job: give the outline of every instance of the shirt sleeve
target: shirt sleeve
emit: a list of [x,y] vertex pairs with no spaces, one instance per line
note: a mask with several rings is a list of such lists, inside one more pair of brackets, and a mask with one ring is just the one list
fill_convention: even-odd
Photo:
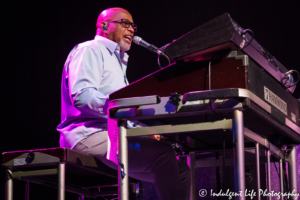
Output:
[[101,79],[103,72],[103,56],[101,51],[94,51],[91,47],[87,46],[88,47],[82,47],[74,51],[71,58],[68,69],[68,84],[69,94],[71,101],[72,105],[81,112],[86,115],[101,116],[106,115],[106,112],[108,104],[108,95],[103,94],[99,90]]

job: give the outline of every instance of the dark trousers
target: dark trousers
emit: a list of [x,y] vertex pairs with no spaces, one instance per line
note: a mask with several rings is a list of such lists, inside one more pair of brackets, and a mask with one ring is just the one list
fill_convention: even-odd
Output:
[[[190,170],[187,164],[184,162],[177,160],[173,148],[169,145],[159,141],[145,137],[130,137],[128,140],[128,164],[129,176],[144,181],[154,183],[157,194],[160,200],[189,200],[190,186],[191,182],[190,177]],[[96,133],[81,141],[72,149],[86,154],[94,156],[110,167],[117,170],[117,165],[114,163],[106,159],[107,149],[108,132],[106,131]]]

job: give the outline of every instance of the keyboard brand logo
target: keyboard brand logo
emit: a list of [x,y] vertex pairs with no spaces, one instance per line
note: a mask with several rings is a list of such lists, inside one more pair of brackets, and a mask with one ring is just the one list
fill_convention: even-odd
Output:
[[24,165],[28,163],[26,163],[26,158],[17,158],[15,159],[14,160],[14,166]]
[[267,88],[264,85],[264,96],[265,100],[269,102],[269,103],[275,107],[280,111],[286,115],[287,115],[287,103],[280,98]]

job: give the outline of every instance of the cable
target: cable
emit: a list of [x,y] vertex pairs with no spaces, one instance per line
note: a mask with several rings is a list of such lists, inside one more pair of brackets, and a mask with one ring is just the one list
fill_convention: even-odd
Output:
[[287,174],[286,164],[285,160],[283,160],[284,164],[283,165],[283,171],[284,173],[283,174],[284,178],[283,176],[284,183],[284,187],[285,191],[289,191],[288,185],[288,181]]
[[251,44],[251,43],[254,38],[254,34],[252,30],[250,29],[245,29],[241,34],[241,36],[246,35],[244,34],[249,33],[251,35],[251,39],[246,46],[243,47],[238,49],[238,50],[242,50],[247,47],[247,46]]
[[218,115],[219,114],[215,112],[215,110],[212,105],[212,99],[209,99],[209,103],[210,107],[213,112],[213,113]]
[[157,63],[158,61],[158,65],[161,69],[164,67],[161,67],[160,60],[160,55],[162,55],[168,59],[169,64],[170,66],[171,62],[168,56],[162,52],[163,53],[158,54]]
[[[279,180],[280,180],[280,176],[276,165],[275,162],[274,158],[275,157],[271,156],[273,163],[275,167],[276,171],[278,175]],[[286,189],[287,187],[287,183],[284,177],[283,178],[283,186],[284,184],[283,188]],[[284,159],[283,158],[284,164],[282,165],[285,165],[286,164]],[[285,198],[287,198],[286,196]]]
[[[292,94],[295,90],[296,86],[300,79],[298,78],[300,78],[299,73],[297,70],[291,70],[287,72],[286,72],[284,77],[281,80],[281,82],[285,88],[286,89],[290,89],[288,88],[295,87],[291,90],[293,91],[287,90],[290,91]],[[294,73],[298,74],[297,75],[297,81],[294,81],[294,79],[292,75]]]
[[[163,68],[160,63],[160,55],[162,55],[168,59],[169,65],[171,64],[170,58],[164,53],[165,49],[172,43],[169,43],[165,45],[159,48],[159,49],[161,53],[159,54],[158,55],[157,61],[160,68],[162,69]],[[175,41],[174,39],[173,42]],[[174,63],[174,60],[173,61]]]

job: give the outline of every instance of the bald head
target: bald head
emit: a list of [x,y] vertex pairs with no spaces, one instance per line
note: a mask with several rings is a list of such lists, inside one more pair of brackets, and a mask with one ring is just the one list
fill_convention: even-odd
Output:
[[127,14],[131,16],[129,12],[126,10],[122,8],[108,8],[110,9],[103,10],[98,17],[96,25],[97,28],[101,28],[101,23],[107,21],[116,19],[120,19],[120,15],[125,14]]
[[128,51],[130,48],[132,40],[134,33],[134,29],[131,24],[129,26],[125,26],[122,21],[127,21],[128,23],[133,23],[133,20],[131,14],[126,10],[122,8],[110,8],[101,12],[99,16],[96,24],[97,30],[96,35],[99,35],[115,42],[121,47],[121,51]]

